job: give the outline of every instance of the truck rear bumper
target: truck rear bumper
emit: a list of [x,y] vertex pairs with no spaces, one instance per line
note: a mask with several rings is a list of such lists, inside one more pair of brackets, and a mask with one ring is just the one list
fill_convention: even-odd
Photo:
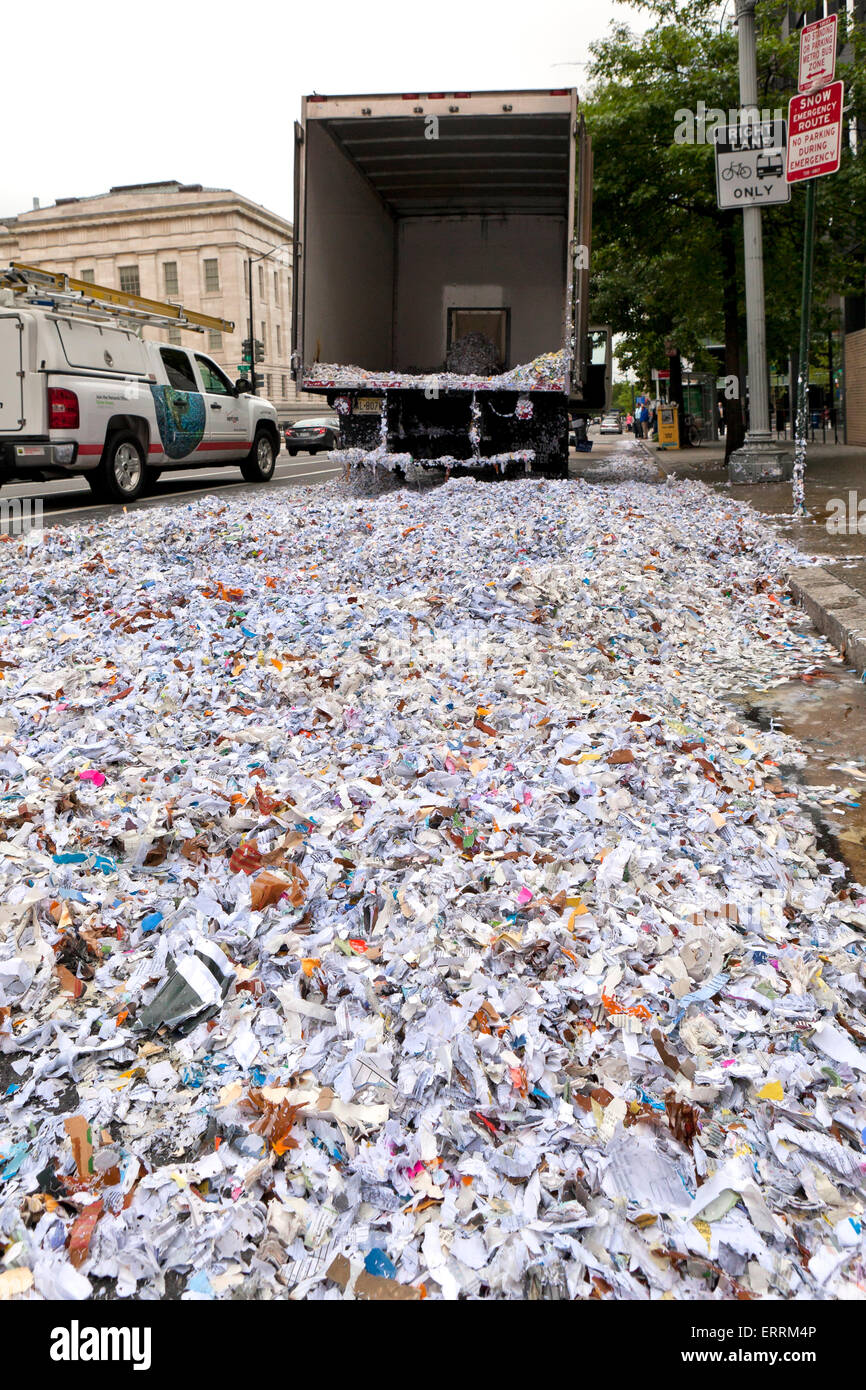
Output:
[[99,462],[99,455],[81,457],[77,443],[73,442],[60,443],[47,440],[19,440],[0,440],[0,461],[7,472],[27,474],[34,470],[50,470],[57,476],[88,471],[96,467]]
[[488,456],[476,455],[460,458],[448,455],[439,457],[416,457],[409,453],[389,453],[379,450],[365,450],[361,448],[350,448],[331,451],[327,456],[328,462],[343,464],[347,469],[354,467],[381,468],[388,471],[400,471],[416,467],[423,470],[437,469],[446,471],[490,469],[496,472],[515,464],[521,464],[528,473],[536,456],[532,449],[517,450]]

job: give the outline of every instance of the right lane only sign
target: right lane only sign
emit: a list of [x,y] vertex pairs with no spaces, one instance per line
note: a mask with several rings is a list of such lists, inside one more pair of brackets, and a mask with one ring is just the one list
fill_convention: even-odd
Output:
[[843,81],[835,81],[820,90],[796,96],[790,99],[788,117],[789,134],[786,178],[789,184],[834,173],[840,168],[844,89]]
[[769,205],[789,202],[790,189],[786,180],[786,130],[784,121],[732,125],[717,128],[714,135],[716,166],[717,205],[722,209]]

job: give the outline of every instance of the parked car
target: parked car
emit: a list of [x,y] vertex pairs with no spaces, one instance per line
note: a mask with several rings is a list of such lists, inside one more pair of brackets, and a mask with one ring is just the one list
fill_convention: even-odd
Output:
[[315,453],[336,448],[339,443],[339,419],[335,416],[305,418],[286,425],[285,432],[285,443],[290,456],[295,457],[299,451]]
[[600,430],[601,434],[623,434],[622,418],[618,412],[612,412],[603,416],[601,421]]

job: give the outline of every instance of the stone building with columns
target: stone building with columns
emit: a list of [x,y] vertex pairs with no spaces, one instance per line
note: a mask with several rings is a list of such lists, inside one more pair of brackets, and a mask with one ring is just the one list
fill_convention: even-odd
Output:
[[[205,350],[235,378],[242,356],[242,341],[249,336],[248,258],[274,253],[252,265],[254,335],[264,343],[264,361],[256,367],[261,379],[260,392],[273,401],[282,419],[321,408],[321,402],[299,401],[290,373],[292,284],[291,223],[233,191],[169,182],[121,186],[96,196],[59,199],[53,206],[33,209],[0,220],[0,265],[16,260],[155,299],[181,302],[185,307],[235,322],[233,334],[211,333],[205,336]],[[201,335],[172,328],[144,327],[145,336],[202,348]]]

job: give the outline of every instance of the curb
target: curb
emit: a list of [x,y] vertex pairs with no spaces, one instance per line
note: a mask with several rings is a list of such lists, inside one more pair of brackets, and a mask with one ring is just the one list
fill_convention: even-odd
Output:
[[823,567],[807,567],[793,570],[788,574],[788,583],[794,598],[804,609],[816,627],[836,647],[851,666],[855,667],[859,675],[866,672],[866,599]]
[[646,441],[642,440],[632,440],[632,443],[645,458],[649,462],[653,464],[657,470],[657,481],[661,482],[665,482],[670,475],[664,468],[661,462],[658,458],[654,457],[653,452]]

